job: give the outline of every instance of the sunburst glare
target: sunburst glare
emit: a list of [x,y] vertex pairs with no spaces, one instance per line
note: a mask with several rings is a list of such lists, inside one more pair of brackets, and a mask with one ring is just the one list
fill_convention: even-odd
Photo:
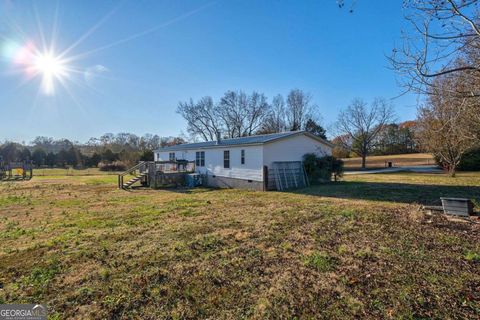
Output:
[[47,52],[45,53],[40,53],[34,57],[33,66],[35,70],[42,78],[42,90],[44,94],[50,95],[54,94],[55,90],[55,81],[61,81],[68,76],[68,70],[66,65],[64,61],[60,59],[52,53]]
[[40,88],[40,92],[46,95],[51,95],[55,94],[55,88],[59,83],[63,83],[65,80],[74,69],[68,66],[66,60],[61,58],[52,50],[39,50],[33,42],[28,41],[23,45],[19,45],[17,41],[4,41],[2,53],[4,58],[12,63],[14,73],[23,73],[27,80],[39,79],[41,84]]
[[[97,63],[94,67],[74,67],[73,65],[93,54],[126,43],[155,32],[172,24],[187,18],[216,3],[215,0],[195,9],[148,29],[115,41],[111,43],[76,54],[73,51],[111,18],[118,9],[123,6],[123,2],[114,8],[68,47],[62,51],[57,51],[58,19],[58,3],[54,14],[52,34],[45,34],[41,20],[35,6],[33,7],[38,33],[37,37],[32,37],[16,23],[7,23],[14,32],[13,38],[0,33],[0,57],[10,63],[12,67],[9,73],[23,74],[24,78],[20,86],[36,79],[40,82],[40,88],[39,93],[49,96],[56,95],[56,87],[61,86],[73,100],[77,101],[67,84],[72,83],[79,86],[90,85],[94,76],[98,76],[109,69]],[[80,82],[82,74],[85,81]]]

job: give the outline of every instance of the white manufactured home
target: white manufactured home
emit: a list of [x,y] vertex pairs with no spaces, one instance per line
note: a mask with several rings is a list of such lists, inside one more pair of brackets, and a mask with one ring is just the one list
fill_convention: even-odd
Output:
[[220,139],[213,141],[177,145],[162,148],[155,151],[155,161],[171,161],[180,160],[195,161],[195,171],[203,175],[205,184],[212,187],[243,188],[258,190],[275,189],[275,172],[273,168],[279,163],[300,163],[306,153],[314,153],[320,156],[332,154],[332,144],[327,141],[305,131],[293,131],[280,133],[228,139]]

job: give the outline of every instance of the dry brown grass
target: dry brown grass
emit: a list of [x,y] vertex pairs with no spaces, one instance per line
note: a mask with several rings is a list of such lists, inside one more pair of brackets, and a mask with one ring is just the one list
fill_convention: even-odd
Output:
[[[393,162],[393,166],[410,166],[431,165],[435,165],[434,159],[431,154],[421,153],[416,154],[403,154],[399,155],[377,156],[369,156],[366,161],[367,167],[371,169],[376,168],[383,168],[386,166],[386,162]],[[361,160],[360,156],[355,158],[349,158],[341,159],[344,161],[346,169],[352,170],[361,169]]]
[[[348,177],[349,181],[315,187],[294,193],[262,192],[199,189],[191,191],[153,190],[120,191],[115,189],[115,177],[40,177],[28,182],[0,184],[0,303],[46,301],[52,318],[101,319],[133,318],[154,319],[212,318],[216,319],[315,318],[343,319],[366,318],[475,318],[480,316],[480,240],[478,228],[474,225],[444,221],[425,216],[418,206],[407,204],[408,200],[417,201],[409,190],[416,185],[426,188],[438,180],[438,190],[456,191],[479,199],[480,174],[472,174],[452,180],[412,174],[404,174],[405,188],[400,188],[402,174],[394,175],[396,189],[386,193],[389,177],[375,176]],[[420,199],[429,202],[436,197],[430,189],[428,195]],[[388,202],[388,195],[398,200]],[[361,188],[367,190],[363,198]]]

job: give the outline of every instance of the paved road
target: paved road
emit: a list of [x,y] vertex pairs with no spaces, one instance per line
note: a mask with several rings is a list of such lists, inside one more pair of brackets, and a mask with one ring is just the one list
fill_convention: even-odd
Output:
[[405,166],[403,167],[396,167],[380,169],[369,170],[355,171],[345,171],[344,173],[345,175],[368,174],[385,173],[406,172],[429,173],[439,173],[443,172],[442,169],[441,169],[436,166]]

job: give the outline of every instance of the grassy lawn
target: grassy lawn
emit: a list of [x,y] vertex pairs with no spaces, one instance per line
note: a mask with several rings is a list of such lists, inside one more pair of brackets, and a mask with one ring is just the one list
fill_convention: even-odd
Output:
[[198,189],[192,191],[166,190],[137,190],[130,192],[116,190],[116,176],[106,175],[48,175],[25,182],[0,183],[0,303],[47,302],[52,319],[76,318],[80,319],[131,318],[163,319],[206,318],[214,319],[317,318],[340,319],[459,319],[480,317],[480,230],[477,225],[451,222],[441,217],[427,217],[419,208],[418,203],[435,204],[441,195],[459,195],[480,200],[480,173],[462,173],[456,178],[425,174],[349,175],[345,181],[318,186],[291,193]]
[[46,169],[33,169],[33,175],[38,177],[39,176],[46,177],[55,176],[59,176],[63,177],[68,176],[81,176],[102,175],[116,175],[116,172],[109,172],[101,171],[97,168],[89,168],[82,170],[78,170],[69,168],[65,169],[61,168],[57,168],[53,169],[48,168]]
[[[367,168],[371,169],[378,168],[384,168],[386,162],[393,162],[393,166],[409,166],[432,165],[436,165],[431,154],[421,153],[416,154],[405,154],[382,156],[371,156],[367,157],[366,164]],[[345,168],[348,170],[357,170],[361,168],[361,157],[356,157],[354,158],[348,158],[342,159],[345,164]]]
[[441,205],[440,197],[468,197],[480,205],[480,173],[475,173],[459,172],[457,178],[452,178],[443,174],[419,173],[403,173],[356,175],[346,176],[345,181],[326,185],[316,186],[300,192],[308,194],[355,200],[362,200],[381,201],[399,203],[414,203],[430,205]]

